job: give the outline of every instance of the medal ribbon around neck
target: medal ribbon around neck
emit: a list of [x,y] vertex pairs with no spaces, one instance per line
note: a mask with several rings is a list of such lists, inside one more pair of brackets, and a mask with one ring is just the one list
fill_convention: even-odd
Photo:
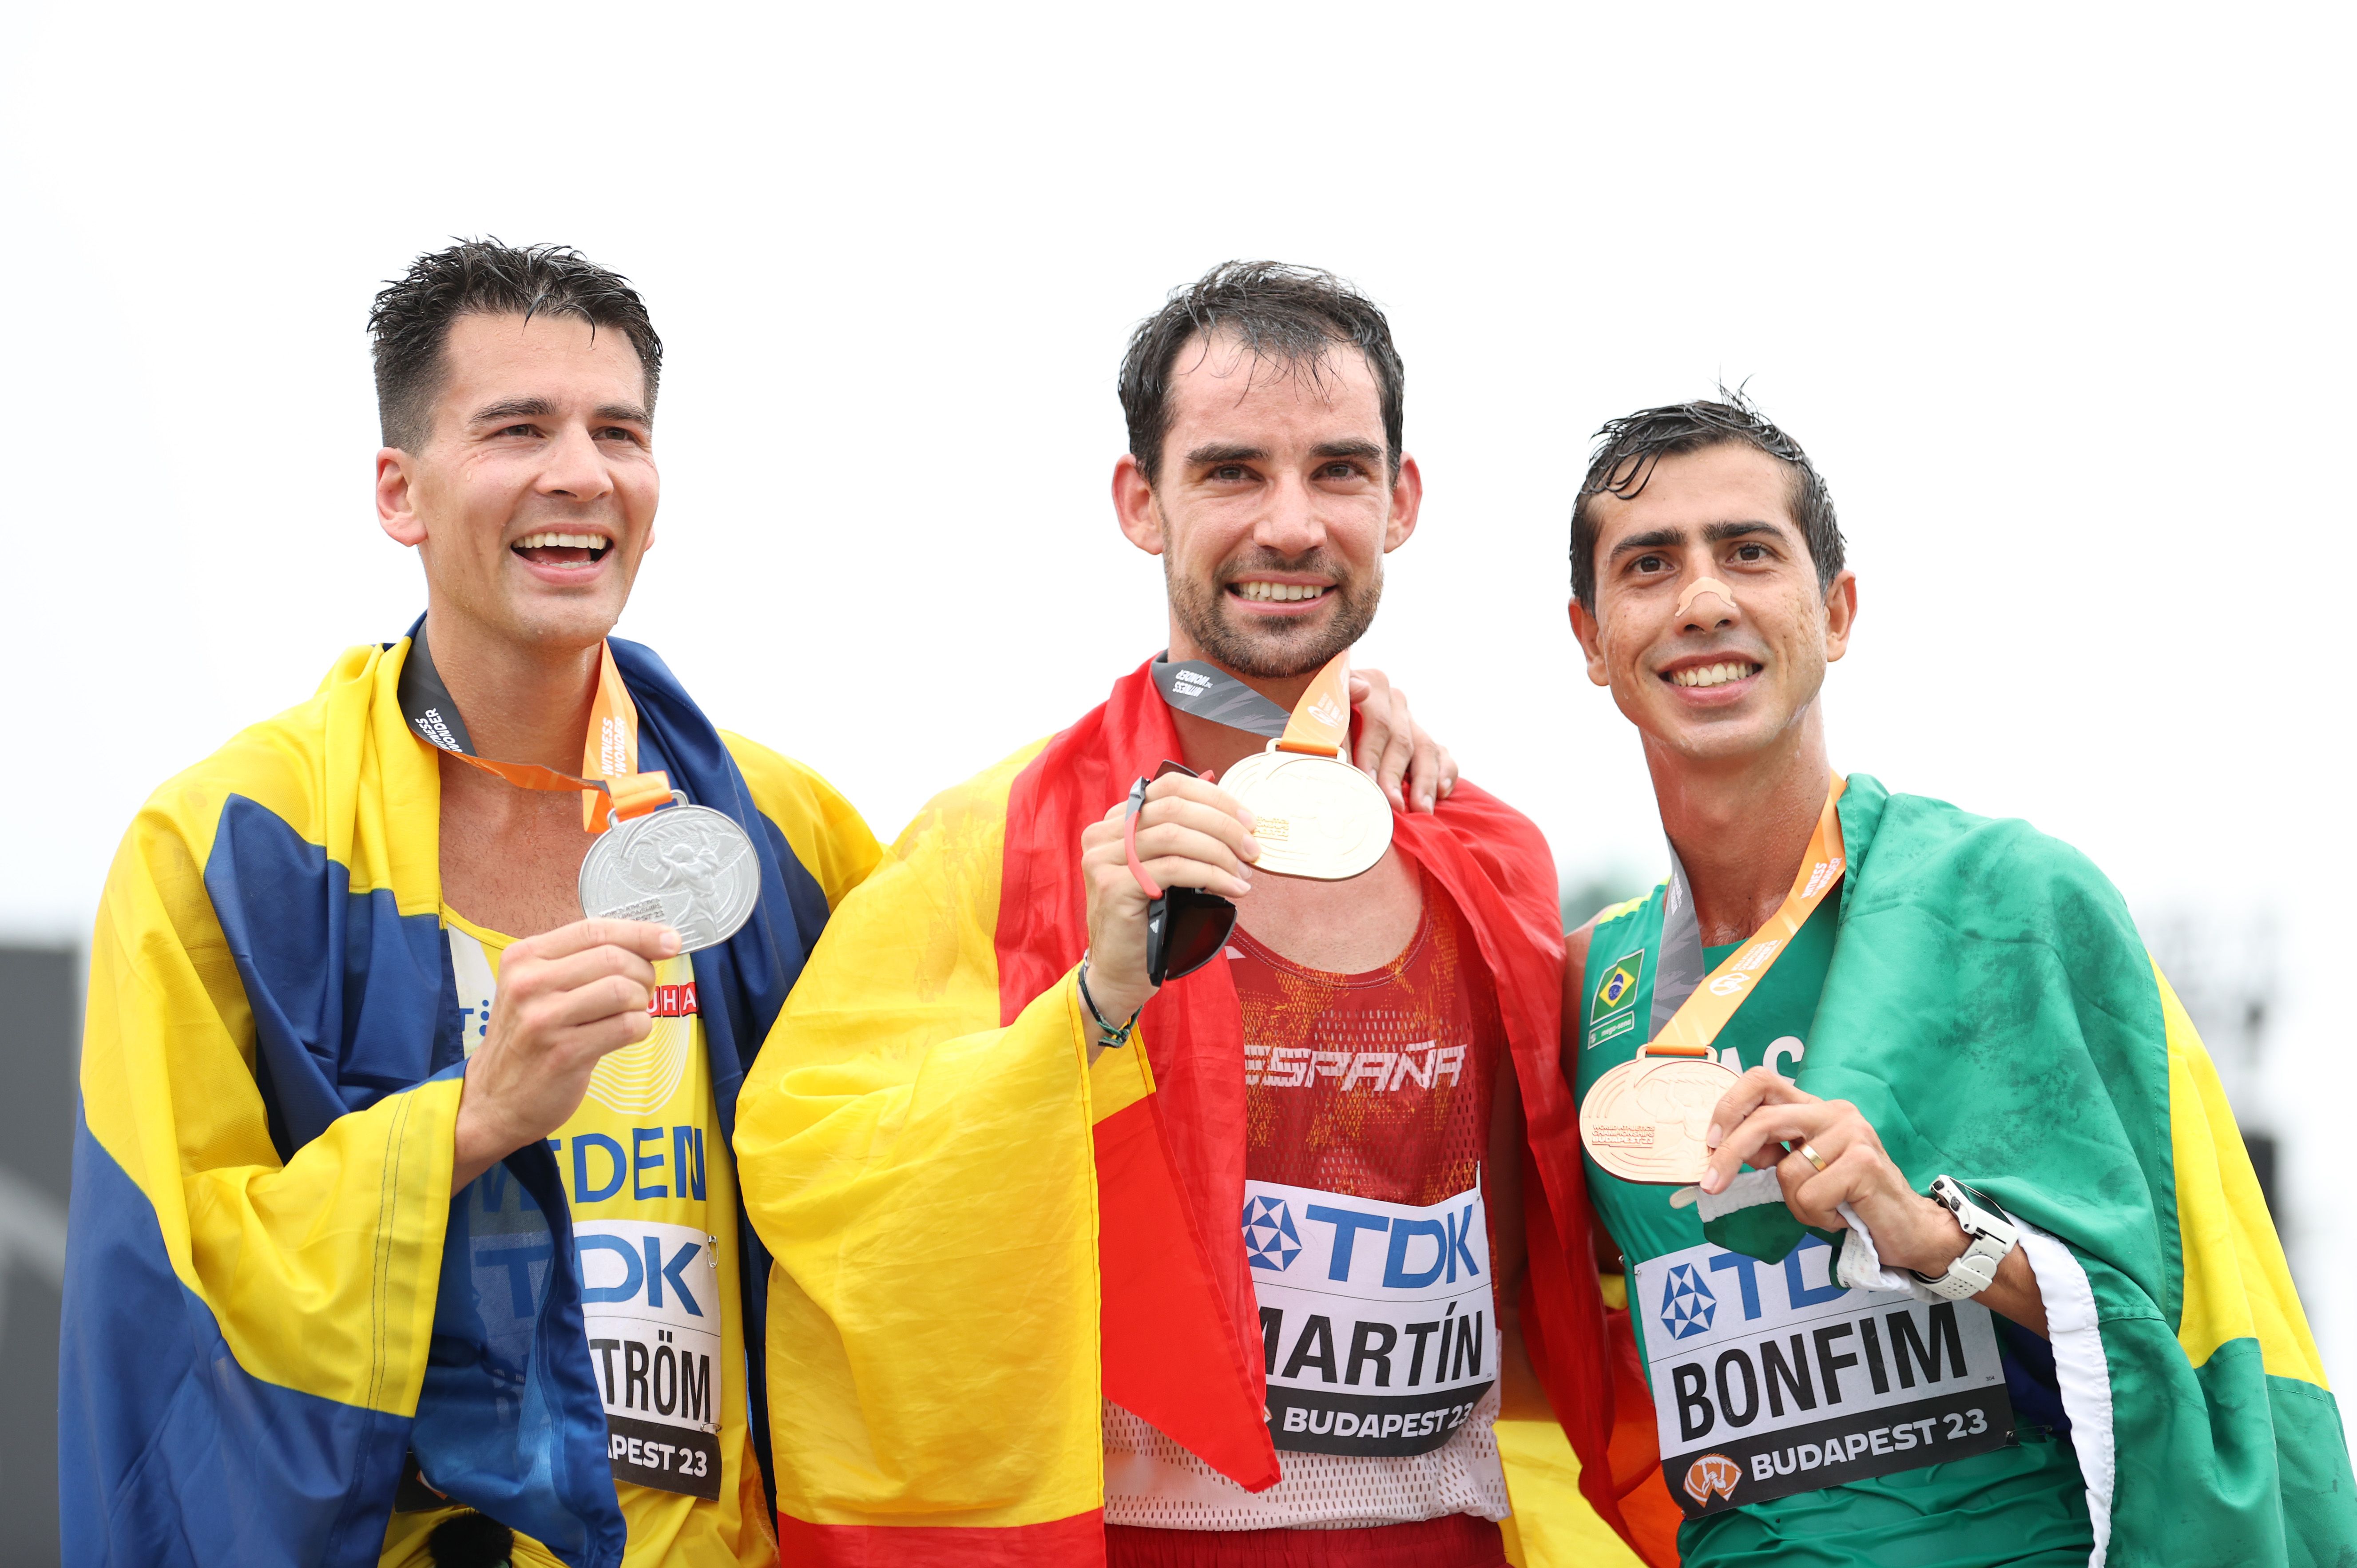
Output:
[[1280,751],[1340,757],[1346,747],[1350,710],[1347,695],[1348,650],[1329,660],[1314,678],[1291,713],[1234,676],[1205,661],[1158,660],[1148,669],[1168,706],[1190,715],[1275,741]]
[[[1758,983],[1789,949],[1791,941],[1844,875],[1846,863],[1837,803],[1846,788],[1846,777],[1835,775],[1788,895],[1764,925],[1697,982],[1701,950],[1690,888],[1673,848],[1674,874],[1670,902],[1679,929],[1674,940],[1665,921],[1663,961],[1657,969],[1653,1009],[1656,1035],[1638,1054],[1657,1057],[1699,1057],[1708,1055],[1717,1035]],[[1693,943],[1692,962],[1674,973],[1669,961],[1674,940],[1682,947],[1689,938]],[[1665,995],[1667,986],[1684,989]]]
[[638,714],[608,646],[601,639],[599,678],[584,746],[583,777],[568,775],[539,764],[503,761],[478,756],[457,706],[439,675],[428,650],[425,626],[420,626],[399,677],[398,700],[411,728],[425,743],[519,788],[554,792],[581,791],[584,831],[597,834],[608,830],[609,817],[625,821],[640,817],[670,801],[673,790],[663,771],[638,771]]
[[1290,713],[1232,675],[1204,661],[1159,660],[1148,668],[1167,703],[1179,712],[1269,739],[1267,749],[1239,759],[1216,780],[1254,814],[1254,835],[1262,843],[1258,870],[1319,880],[1345,880],[1362,874],[1381,860],[1392,843],[1392,810],[1380,787],[1349,762],[1348,650],[1331,658],[1314,676]]
[[1711,1049],[1717,1035],[1843,875],[1845,865],[1837,804],[1846,780],[1836,775],[1787,897],[1766,923],[1704,977],[1699,929],[1685,874],[1672,847],[1673,875],[1665,908],[1661,954],[1656,963],[1652,1038],[1631,1058],[1598,1077],[1582,1101],[1579,1115],[1582,1143],[1598,1166],[1625,1181],[1676,1185],[1699,1180],[1709,1152],[1706,1143],[1707,1114],[1738,1075]]

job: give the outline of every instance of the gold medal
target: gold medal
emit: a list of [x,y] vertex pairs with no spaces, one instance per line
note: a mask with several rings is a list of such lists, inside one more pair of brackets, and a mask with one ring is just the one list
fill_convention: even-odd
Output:
[[1660,1057],[1641,1055],[1609,1070],[1593,1084],[1580,1107],[1580,1129],[1584,1146],[1601,1168],[1628,1182],[1684,1185],[1700,1180],[1709,1152],[1706,1141],[1710,1113],[1738,1076],[1710,1057]]
[[1218,782],[1254,815],[1254,834],[1263,853],[1254,869],[1311,879],[1341,880],[1360,875],[1379,862],[1392,843],[1393,824],[1390,804],[1373,780],[1338,757],[1280,750],[1274,742],[1269,749],[1236,762]]

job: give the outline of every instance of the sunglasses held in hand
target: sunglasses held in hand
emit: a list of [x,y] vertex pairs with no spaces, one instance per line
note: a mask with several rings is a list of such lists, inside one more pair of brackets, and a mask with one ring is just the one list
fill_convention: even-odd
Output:
[[[1161,888],[1145,871],[1136,854],[1137,819],[1152,779],[1142,778],[1135,780],[1128,795],[1125,827],[1125,846],[1129,866],[1150,898],[1147,918],[1147,967],[1149,979],[1155,985],[1190,974],[1222,951],[1235,924],[1238,910],[1231,901],[1204,890],[1186,887]],[[1153,777],[1153,780],[1175,773],[1192,778],[1200,776],[1178,762],[1164,760]]]

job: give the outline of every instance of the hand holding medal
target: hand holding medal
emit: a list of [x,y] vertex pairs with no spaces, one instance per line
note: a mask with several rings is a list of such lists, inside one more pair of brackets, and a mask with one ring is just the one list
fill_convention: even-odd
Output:
[[1348,760],[1347,653],[1335,656],[1315,677],[1288,718],[1283,733],[1264,752],[1247,757],[1229,768],[1221,783],[1254,818],[1253,832],[1262,847],[1259,868],[1283,875],[1326,880],[1343,880],[1361,875],[1380,861],[1392,842],[1392,808],[1379,785]]
[[1844,862],[1837,804],[1846,781],[1836,776],[1787,898],[1764,927],[1729,954],[1681,1000],[1656,994],[1654,1017],[1673,1000],[1677,1010],[1637,1056],[1599,1076],[1582,1101],[1579,1119],[1583,1144],[1598,1166],[1625,1181],[1683,1186],[1700,1182],[1712,1153],[1708,1134],[1713,1112],[1740,1075],[1718,1061],[1711,1047],[1717,1035],[1843,875]]

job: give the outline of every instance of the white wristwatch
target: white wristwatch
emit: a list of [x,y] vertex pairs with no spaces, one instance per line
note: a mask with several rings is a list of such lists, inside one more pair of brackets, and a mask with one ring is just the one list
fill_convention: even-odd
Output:
[[1909,1270],[1919,1285],[1916,1294],[1933,1299],[1954,1301],[1976,1296],[1991,1285],[2003,1261],[2014,1249],[2020,1239],[2018,1228],[1991,1199],[1944,1174],[1933,1181],[1929,1197],[1953,1214],[1969,1241],[1966,1249],[1940,1277],[1929,1277]]

